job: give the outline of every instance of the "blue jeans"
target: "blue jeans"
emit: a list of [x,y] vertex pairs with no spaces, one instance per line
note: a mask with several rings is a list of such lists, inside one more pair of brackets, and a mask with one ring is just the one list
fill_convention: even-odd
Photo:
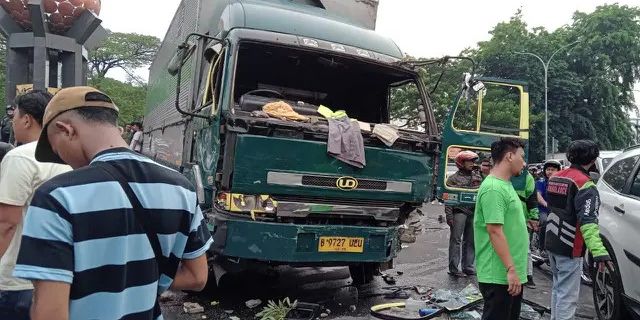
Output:
[[552,297],[551,306],[551,320],[573,320],[575,315],[580,291],[582,264],[583,258],[573,258],[548,252],[549,256],[551,270],[553,277]]
[[23,290],[21,291],[0,291],[0,319],[30,320],[29,312],[32,300],[32,296],[33,290]]

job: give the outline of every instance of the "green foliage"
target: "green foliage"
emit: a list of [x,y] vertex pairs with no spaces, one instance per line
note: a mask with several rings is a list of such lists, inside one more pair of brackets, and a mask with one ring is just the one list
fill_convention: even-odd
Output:
[[[531,56],[519,54],[515,52],[528,52],[537,54],[547,61],[556,50],[568,46],[557,53],[550,64],[548,81],[549,145],[552,137],[558,138],[560,151],[564,150],[573,139],[592,139],[598,142],[602,149],[619,149],[634,143],[628,113],[636,109],[633,97],[633,85],[640,80],[640,8],[614,4],[600,6],[591,14],[576,12],[571,24],[551,32],[540,27],[528,28],[519,11],[508,21],[499,23],[490,31],[491,39],[478,43],[477,47],[463,53],[475,59],[479,66],[476,75],[527,81],[530,94],[530,147],[531,161],[544,160],[544,70],[540,61]],[[442,126],[446,114],[459,93],[463,72],[470,72],[471,67],[463,62],[448,62],[445,66],[435,65],[420,71],[426,87],[432,87],[440,76],[439,66],[448,69],[436,92],[431,96],[437,121]],[[514,104],[497,100],[483,108],[483,124],[494,125],[513,120]],[[391,111],[392,119],[407,119],[409,113],[417,114],[416,104],[417,90],[395,93]],[[474,104],[467,105],[463,98],[464,105],[456,117],[457,124],[465,129],[475,128]]]
[[111,97],[120,110],[119,119],[119,124],[124,125],[130,123],[136,120],[141,120],[143,115],[146,92],[146,87],[141,86],[130,83],[126,83],[110,78],[104,78],[100,79],[91,79],[89,84],[104,92]]
[[288,297],[283,300],[276,303],[272,300],[268,302],[267,306],[265,306],[261,312],[257,313],[255,317],[261,320],[284,320],[289,312],[294,309],[297,305],[297,300],[292,303]]
[[[160,40],[154,36],[142,35],[134,33],[126,33],[110,32],[106,40],[95,50],[90,52],[89,63],[90,77],[89,84],[101,90],[110,96],[120,109],[119,121],[121,125],[142,119],[147,89],[146,83],[135,75],[135,69],[150,65],[160,45]],[[129,75],[129,79],[126,83],[105,76],[112,69],[121,69]]]
[[134,75],[134,70],[151,64],[157,51],[158,51],[161,41],[157,37],[132,33],[126,33],[110,32],[106,40],[97,49],[90,53],[89,62],[89,67],[92,78],[101,79],[105,77],[108,71],[117,68],[124,70],[130,77],[137,81],[141,81]]

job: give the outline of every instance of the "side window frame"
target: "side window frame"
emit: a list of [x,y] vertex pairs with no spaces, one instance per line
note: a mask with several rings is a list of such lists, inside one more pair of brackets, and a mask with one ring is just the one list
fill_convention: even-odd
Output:
[[461,95],[456,104],[456,110],[452,116],[451,125],[454,131],[465,133],[471,133],[496,136],[513,137],[523,139],[529,139],[529,132],[530,128],[529,119],[529,95],[522,85],[514,84],[505,84],[489,81],[484,81],[484,85],[492,85],[497,87],[501,86],[515,88],[519,91],[520,107],[518,120],[519,120],[517,131],[518,129],[518,134],[510,134],[486,132],[481,130],[483,106],[483,100],[488,88],[483,88],[477,95],[475,101],[476,105],[475,116],[475,129],[471,130],[467,129],[460,129],[456,127],[455,122],[456,116],[460,107],[466,107],[459,104],[465,99]]
[[631,194],[631,189],[633,185],[635,180],[638,179],[640,180],[640,158],[638,158],[635,165],[631,175],[630,176],[627,181],[622,193],[623,195],[627,196],[640,200],[640,194],[638,195]]
[[[207,78],[203,95],[201,103],[203,107],[211,105],[211,115],[217,114],[219,107],[220,101],[216,101],[220,98],[220,91],[219,85],[220,79],[224,70],[224,62],[226,54],[226,48],[222,48],[222,50],[212,58],[212,62],[209,67],[207,71]],[[210,95],[211,99],[208,99]]]
[[620,164],[625,161],[635,158],[635,162],[633,165],[632,173],[637,173],[640,162],[640,155],[632,155],[619,160],[616,162],[610,165],[604,173],[602,177],[603,181],[615,192],[622,195],[626,196],[630,196],[629,191],[631,185],[635,177],[636,176],[632,174],[628,176],[624,182],[624,184],[620,190],[614,187],[606,178],[607,174],[611,172],[614,167]]

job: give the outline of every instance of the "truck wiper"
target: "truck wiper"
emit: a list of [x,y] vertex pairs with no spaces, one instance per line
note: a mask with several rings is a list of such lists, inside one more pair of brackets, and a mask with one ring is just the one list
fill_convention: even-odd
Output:
[[[470,74],[474,76],[476,68],[476,63],[471,57],[457,56],[446,56],[438,59],[418,60],[410,60],[400,61],[396,63],[398,65],[402,67],[409,67],[413,68],[418,67],[423,67],[436,64],[443,66],[451,60],[453,59],[464,60],[469,60],[472,64],[472,70]],[[433,88],[430,92],[432,96],[437,89],[447,69],[443,69],[438,78]]]

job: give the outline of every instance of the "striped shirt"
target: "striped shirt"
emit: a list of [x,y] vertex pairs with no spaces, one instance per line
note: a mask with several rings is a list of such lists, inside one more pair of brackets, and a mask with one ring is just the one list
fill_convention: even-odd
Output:
[[[204,254],[213,241],[198,205],[193,186],[183,175],[123,147],[105,151],[97,155],[89,166],[55,177],[37,189],[27,213],[20,251],[13,276],[26,279],[56,281],[70,283],[70,319],[163,319],[156,296],[170,287],[181,259],[194,259]],[[167,257],[166,269],[159,272],[153,249],[144,230],[133,213],[132,206],[119,182],[96,163],[108,161],[124,176],[141,203],[143,219],[151,219],[155,230],[150,231],[158,237],[163,256]]]

